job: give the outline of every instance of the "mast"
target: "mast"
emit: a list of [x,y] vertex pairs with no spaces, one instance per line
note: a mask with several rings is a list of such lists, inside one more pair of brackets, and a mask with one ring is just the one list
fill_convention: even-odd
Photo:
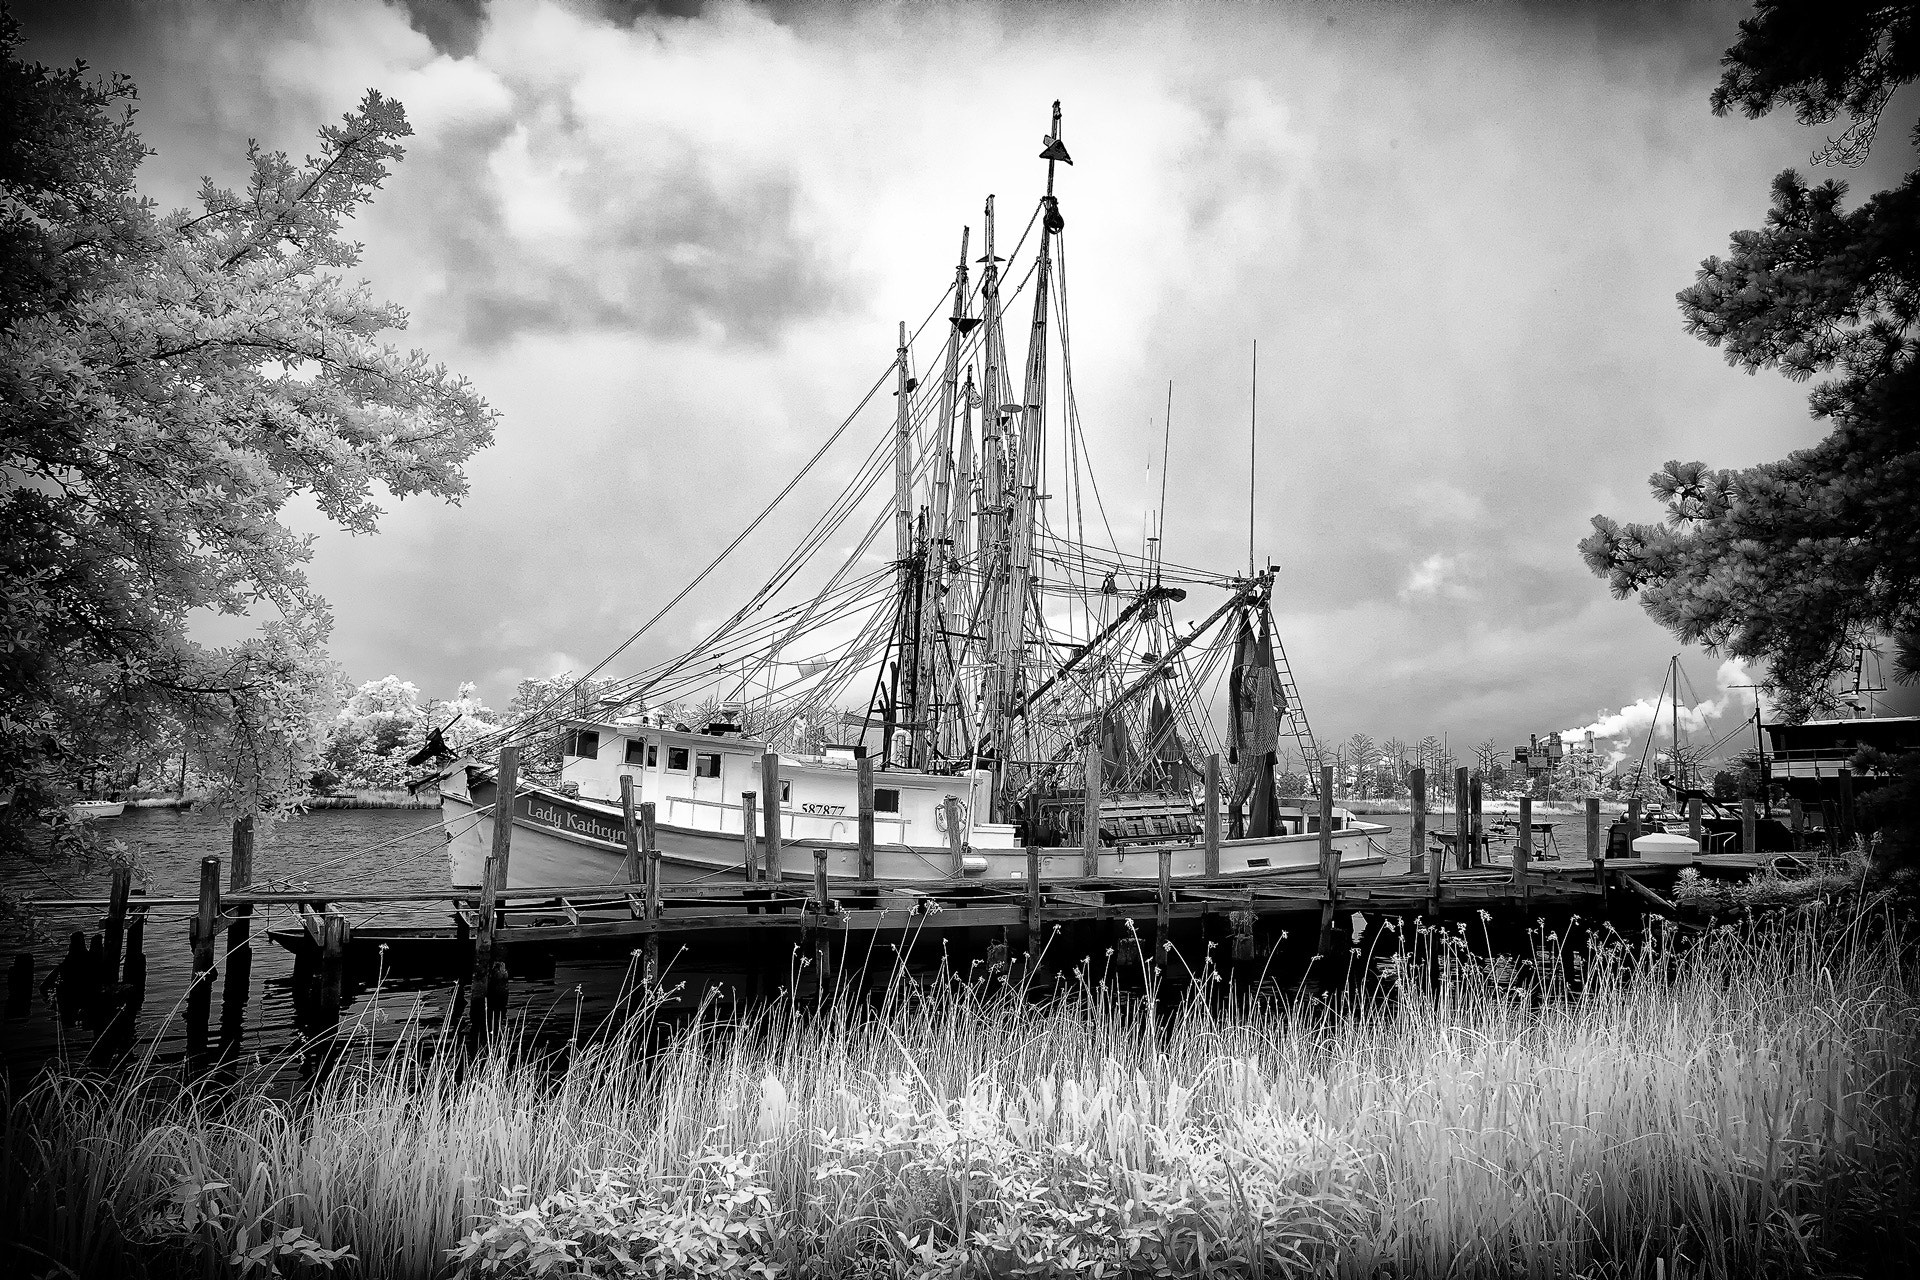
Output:
[[1012,706],[1023,686],[1034,539],[1044,441],[1048,319],[1051,300],[1052,241],[1065,226],[1054,195],[1055,167],[1059,161],[1072,162],[1061,140],[1061,107],[1057,99],[1052,107],[1052,126],[1040,156],[1048,163],[1046,194],[1042,197],[1042,231],[1034,277],[1034,300],[1018,433],[1009,529],[1009,568],[994,652],[994,698],[989,708],[993,721],[992,739],[999,752],[999,793],[1004,791]]
[[923,540],[922,588],[920,593],[919,624],[924,637],[930,622],[936,643],[916,643],[915,658],[919,671],[913,686],[914,701],[910,709],[910,767],[923,770],[931,763],[937,707],[940,699],[938,658],[945,625],[945,570],[954,468],[952,421],[958,389],[960,345],[972,325],[966,316],[968,228],[963,228],[938,413],[931,446],[935,463],[932,516]]
[[985,253],[982,286],[982,315],[986,330],[984,341],[984,379],[981,385],[981,459],[982,489],[978,512],[978,546],[981,556],[981,610],[987,631],[987,662],[981,687],[983,722],[975,736],[976,744],[998,727],[998,662],[1001,603],[1005,589],[1005,518],[1006,484],[1001,395],[1005,357],[999,290],[999,260],[994,251],[994,197],[987,197],[984,216]]
[[[896,426],[894,468],[898,629],[897,656],[893,672],[892,707],[883,749],[883,764],[892,764],[893,730],[903,709],[912,718],[918,706],[920,585],[924,559],[915,548],[916,515],[912,495],[912,431],[911,394],[916,383],[908,376],[907,326],[900,321],[896,366]],[[918,723],[910,717],[909,726]]]

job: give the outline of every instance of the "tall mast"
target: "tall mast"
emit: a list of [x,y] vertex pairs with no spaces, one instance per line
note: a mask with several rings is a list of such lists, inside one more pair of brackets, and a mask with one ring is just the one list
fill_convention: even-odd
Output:
[[968,229],[964,227],[953,289],[954,298],[939,405],[932,446],[935,470],[933,481],[933,509],[925,541],[919,616],[923,635],[930,633],[934,643],[919,643],[915,657],[920,669],[913,688],[915,702],[911,709],[911,767],[926,768],[930,762],[934,737],[934,721],[940,694],[937,683],[944,617],[945,567],[954,465],[952,437],[952,422],[958,386],[960,348],[966,333],[973,327],[966,317]]
[[[898,648],[893,675],[893,712],[888,726],[897,726],[901,710],[912,716],[918,703],[918,622],[922,560],[916,555],[915,538],[916,513],[912,494],[912,430],[911,393],[914,385],[908,374],[907,327],[900,321],[896,364],[895,517],[898,586],[896,591]],[[882,758],[891,765],[893,733],[887,733]]]
[[981,385],[981,452],[982,488],[977,545],[981,560],[981,613],[987,629],[987,665],[982,684],[984,722],[975,740],[997,728],[1000,605],[1004,595],[1006,566],[1005,527],[1006,480],[1004,438],[1005,421],[1000,408],[1005,358],[999,290],[999,260],[995,252],[994,197],[987,197],[984,218],[985,250],[982,286],[982,315],[986,330],[984,341],[984,379]]
[[1046,353],[1051,286],[1052,242],[1064,226],[1054,194],[1055,166],[1060,161],[1072,162],[1061,140],[1061,107],[1056,99],[1052,109],[1052,127],[1040,156],[1048,162],[1046,193],[1042,201],[1042,232],[1034,278],[1034,305],[1027,356],[1013,488],[1010,495],[1012,526],[1009,532],[1010,567],[997,642],[993,740],[999,749],[1003,784],[1012,706],[1022,687],[1034,539],[1045,431]]

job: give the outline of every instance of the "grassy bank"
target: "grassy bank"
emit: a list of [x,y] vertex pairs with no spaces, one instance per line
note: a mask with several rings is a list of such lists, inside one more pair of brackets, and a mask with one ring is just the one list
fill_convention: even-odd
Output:
[[843,1003],[821,1014],[772,1014],[743,1025],[702,1020],[650,1057],[623,1043],[585,1050],[566,1068],[497,1056],[460,1077],[456,1055],[345,1066],[297,1103],[256,1091],[187,1092],[156,1072],[129,1082],[52,1078],[8,1107],[4,1234],[27,1248],[25,1274],[130,1275],[147,1266],[240,1274],[250,1253],[295,1272],[363,1275],[917,1275],[1218,1274],[1653,1276],[1840,1274],[1869,1258],[1883,1275],[1914,1263],[1916,1101],[1920,1101],[1920,992],[1884,927],[1860,920],[1842,929],[1796,924],[1744,936],[1723,930],[1683,954],[1613,949],[1582,958],[1585,998],[1535,998],[1496,979],[1456,932],[1424,936],[1444,959],[1417,997],[1334,1014],[1319,1002],[1189,1005],[1166,1023],[1096,982],[1043,1007],[967,989],[900,993],[884,1021]]

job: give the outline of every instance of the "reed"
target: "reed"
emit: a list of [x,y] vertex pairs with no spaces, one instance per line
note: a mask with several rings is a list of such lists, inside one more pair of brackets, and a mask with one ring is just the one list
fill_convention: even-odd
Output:
[[1460,929],[1420,929],[1382,970],[1385,994],[1338,1004],[1212,993],[1162,1015],[1087,971],[1049,1002],[959,979],[923,987],[896,971],[880,1012],[845,991],[816,1013],[808,1000],[735,1021],[704,1013],[657,1048],[618,1033],[561,1061],[502,1052],[465,1066],[456,1052],[351,1053],[310,1092],[288,1100],[258,1081],[193,1090],[154,1070],[129,1080],[49,1076],[6,1107],[4,1227],[34,1274],[125,1275],[142,1258],[150,1268],[367,1275],[1066,1275],[1070,1274],[1680,1276],[1820,1274],[1867,1256],[1885,1273],[1914,1262],[1916,1124],[1920,1114],[1920,995],[1885,919],[1725,928],[1683,949],[1615,942],[1569,957],[1552,934],[1537,937],[1538,970],[1488,962]]

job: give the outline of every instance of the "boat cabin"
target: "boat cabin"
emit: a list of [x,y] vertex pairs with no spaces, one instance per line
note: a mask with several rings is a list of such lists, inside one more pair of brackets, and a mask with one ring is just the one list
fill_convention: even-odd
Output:
[[[622,777],[632,777],[636,802],[652,801],[657,823],[692,830],[738,834],[742,831],[745,795],[752,795],[757,809],[764,809],[762,762],[768,746],[723,724],[698,732],[679,724],[626,721],[574,723],[567,728],[562,749],[562,783],[576,786],[581,799],[618,806]],[[875,843],[949,848],[946,801],[957,801],[962,843],[974,847],[1017,847],[1012,826],[982,821],[992,777],[986,772],[940,775],[894,769],[876,769],[874,776]],[[858,757],[852,749],[832,747],[822,756],[778,757],[782,839],[854,843],[858,837]]]

